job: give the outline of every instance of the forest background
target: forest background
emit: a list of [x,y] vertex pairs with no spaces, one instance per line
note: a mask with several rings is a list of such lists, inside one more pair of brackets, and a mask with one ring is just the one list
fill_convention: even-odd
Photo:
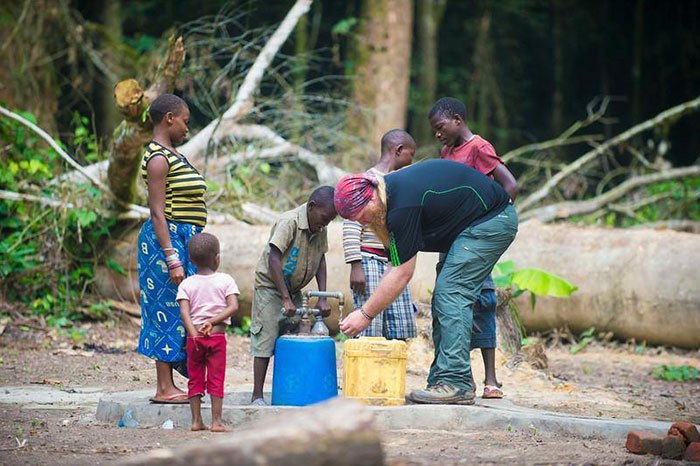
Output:
[[[622,227],[663,222],[694,230],[700,217],[699,125],[700,53],[700,2],[541,0],[466,1],[449,0],[315,0],[269,65],[233,132],[195,154],[184,152],[202,164],[209,180],[209,205],[217,212],[249,223],[302,202],[312,187],[328,180],[313,160],[348,171],[365,169],[377,155],[379,135],[395,126],[408,129],[418,141],[418,160],[437,156],[440,148],[428,129],[427,112],[435,99],[448,94],[466,102],[470,128],[492,142],[522,184],[521,213],[547,221],[561,220]],[[112,158],[129,124],[147,133],[148,122],[120,113],[113,96],[116,83],[134,77],[146,88],[166,66],[181,36],[185,59],[169,86],[189,103],[192,113],[192,136],[229,109],[259,53],[294,2],[162,1],[130,1],[28,0],[0,5],[0,105],[40,126],[82,167]],[[92,295],[96,265],[103,264],[121,274],[124,270],[103,245],[135,218],[127,203],[144,205],[143,191],[127,189],[115,199],[96,183],[66,175],[76,171],[40,137],[17,120],[0,118],[0,216],[0,290],[4,315],[32,315],[57,326],[68,326],[72,320],[105,318],[111,306]]]

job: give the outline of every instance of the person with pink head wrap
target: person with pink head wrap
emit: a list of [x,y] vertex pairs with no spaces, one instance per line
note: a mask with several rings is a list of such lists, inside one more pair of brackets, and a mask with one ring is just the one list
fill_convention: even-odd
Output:
[[344,218],[354,220],[359,213],[370,202],[379,183],[377,177],[370,173],[363,173],[347,175],[341,178],[336,187],[334,198],[334,202],[337,213]]
[[355,337],[365,330],[379,313],[394,301],[410,281],[415,271],[418,251],[446,253],[446,261],[436,281],[431,307],[435,353],[428,376],[426,389],[412,391],[407,397],[415,403],[438,404],[473,404],[475,396],[469,355],[474,305],[479,296],[482,284],[500,257],[514,239],[518,228],[517,216],[507,192],[498,184],[473,168],[449,160],[428,160],[402,169],[379,178],[366,174],[349,175],[341,179],[336,189],[334,203],[339,214],[343,217],[370,226],[385,245],[392,266],[382,277],[373,294],[357,309],[346,316],[340,324],[340,330],[349,337]]

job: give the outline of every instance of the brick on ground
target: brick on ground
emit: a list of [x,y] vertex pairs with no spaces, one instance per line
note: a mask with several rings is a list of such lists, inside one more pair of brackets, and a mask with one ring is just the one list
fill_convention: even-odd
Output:
[[668,435],[662,439],[661,457],[668,459],[681,459],[685,453],[686,447],[685,441],[682,436],[672,435]]
[[669,430],[670,435],[672,430],[678,431],[684,438],[687,443],[700,442],[700,433],[695,425],[691,423],[682,421],[678,421],[673,424]]
[[687,461],[700,462],[700,442],[691,442],[686,449],[683,459]]
[[626,447],[631,453],[640,454],[646,454],[661,455],[662,443],[663,438],[661,436],[654,433],[642,431],[630,431],[627,436]]

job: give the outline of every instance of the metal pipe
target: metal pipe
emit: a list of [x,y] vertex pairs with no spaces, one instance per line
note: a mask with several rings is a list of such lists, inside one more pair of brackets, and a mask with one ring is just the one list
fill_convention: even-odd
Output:
[[308,304],[308,298],[312,297],[327,298],[333,298],[338,299],[340,305],[344,305],[344,293],[340,292],[318,291],[311,290],[304,291],[302,296]]
[[339,321],[342,321],[343,317],[344,301],[344,294],[340,292],[318,291],[312,290],[307,290],[302,293],[302,305],[304,308],[308,308],[308,300],[310,297],[329,298],[334,298],[338,300],[339,304]]

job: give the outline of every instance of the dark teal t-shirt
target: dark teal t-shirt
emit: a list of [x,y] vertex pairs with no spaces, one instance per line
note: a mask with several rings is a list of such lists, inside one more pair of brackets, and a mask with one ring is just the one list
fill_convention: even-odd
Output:
[[387,225],[390,236],[390,258],[393,265],[398,265],[409,260],[420,251],[433,252],[447,252],[455,239],[466,227],[477,225],[494,217],[504,210],[510,201],[508,194],[499,184],[472,168],[459,163],[447,160],[428,160],[397,171],[385,176],[387,192]]

